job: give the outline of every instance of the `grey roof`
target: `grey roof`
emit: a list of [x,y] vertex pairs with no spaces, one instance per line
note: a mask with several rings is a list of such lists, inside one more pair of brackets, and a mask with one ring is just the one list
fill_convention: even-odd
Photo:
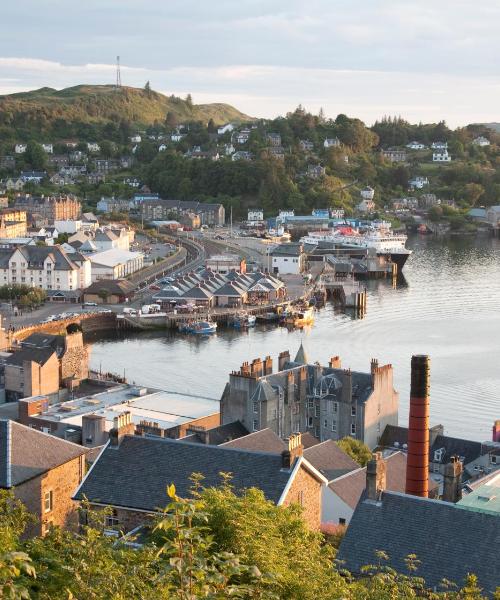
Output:
[[190,441],[196,443],[205,443],[213,445],[220,445],[248,435],[248,431],[244,425],[239,421],[235,421],[230,423],[218,426],[208,430],[203,434],[207,436],[206,443],[201,434],[196,433],[186,437],[187,438],[181,438],[180,441]]
[[268,452],[278,454],[287,449],[287,444],[276,434],[271,429],[267,428],[256,432],[254,432],[225,443],[224,447],[238,448],[263,452]]
[[300,256],[303,250],[303,247],[301,243],[295,243],[287,243],[281,244],[274,248],[270,253],[271,256],[290,256],[295,257]]
[[41,333],[33,333],[21,341],[21,346],[24,348],[51,348],[54,350],[59,351],[64,348],[64,336],[60,335],[56,335]]
[[500,516],[473,511],[448,502],[421,498],[393,492],[383,492],[381,502],[374,502],[363,497],[357,506],[339,550],[337,557],[350,572],[358,574],[362,566],[379,562],[374,553],[378,550],[385,551],[389,557],[389,565],[401,572],[408,573],[404,560],[408,554],[415,554],[421,562],[416,575],[424,578],[428,587],[438,586],[444,578],[462,586],[468,573],[476,574],[479,584],[490,596],[500,584],[500,570],[498,566],[498,549],[500,545]]
[[[463,457],[464,466],[468,464],[487,452],[487,448],[480,442],[442,435],[437,435],[434,440],[430,448],[429,460],[436,463],[434,453],[438,450],[444,449],[440,462],[444,464],[448,462],[452,456],[456,456]],[[408,428],[399,426],[387,425],[383,433],[380,441],[380,445],[386,447],[395,447],[396,443],[401,447],[408,442]]]
[[306,352],[303,346],[303,343],[301,342],[300,346],[296,355],[294,362],[298,364],[304,364],[302,365],[308,364],[309,360]]
[[304,449],[304,457],[321,473],[330,481],[335,478],[346,473],[359,469],[359,465],[348,455],[332,440],[328,440]]
[[10,420],[0,419],[0,487],[6,488],[18,485],[34,477],[44,473],[77,457],[86,453],[86,449],[80,446],[53,436],[25,426]]
[[78,268],[72,261],[63,249],[58,246],[45,246],[27,245],[11,250],[11,254],[19,250],[27,260],[29,269],[43,269],[43,265],[48,256],[51,256],[54,261],[54,270],[76,270]]
[[40,365],[44,365],[55,352],[54,348],[50,347],[45,347],[43,348],[23,348],[13,353],[6,361],[6,365],[15,366],[23,366],[24,361],[29,361],[34,362]]
[[189,477],[194,473],[200,473],[204,476],[203,485],[207,487],[221,485],[220,472],[232,473],[232,486],[238,491],[255,486],[263,491],[267,499],[277,503],[290,477],[291,471],[282,469],[281,455],[192,443],[168,439],[126,435],[118,447],[107,446],[75,495],[75,499],[81,500],[85,497],[95,503],[154,511],[167,504],[166,486],[174,482],[178,494],[182,497],[190,496],[192,484]]

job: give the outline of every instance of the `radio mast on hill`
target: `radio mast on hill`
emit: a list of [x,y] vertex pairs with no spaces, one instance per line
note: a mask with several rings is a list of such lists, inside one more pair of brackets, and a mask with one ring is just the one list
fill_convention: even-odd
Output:
[[120,56],[117,56],[116,59],[116,89],[121,88],[121,81],[120,62]]

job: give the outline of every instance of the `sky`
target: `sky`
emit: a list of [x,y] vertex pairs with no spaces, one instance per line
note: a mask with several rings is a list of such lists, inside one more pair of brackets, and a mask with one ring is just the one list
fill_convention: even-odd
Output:
[[315,113],[322,107],[327,116],[335,117],[339,112],[358,117],[370,124],[385,115],[400,115],[413,122],[436,122],[443,119],[453,127],[473,122],[500,121],[500,38],[498,31],[500,0],[417,0],[173,0],[22,0],[2,3],[0,47],[0,95],[47,86],[58,89],[84,83],[115,83],[116,55],[120,55],[122,84],[141,87],[149,80],[153,90],[183,96],[191,92],[194,103],[228,102],[251,116],[272,117],[285,114],[300,104]]

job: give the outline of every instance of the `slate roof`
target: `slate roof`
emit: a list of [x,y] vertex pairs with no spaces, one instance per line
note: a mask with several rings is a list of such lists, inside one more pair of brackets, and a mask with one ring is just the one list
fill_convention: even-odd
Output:
[[21,346],[24,348],[47,348],[49,347],[55,350],[59,349],[64,348],[64,336],[60,335],[55,335],[43,333],[33,333],[21,341]]
[[18,485],[86,453],[86,449],[81,446],[25,426],[10,420],[0,419],[0,487],[6,488]]
[[271,429],[268,428],[252,433],[225,443],[223,447],[240,448],[250,450],[280,454],[283,450],[287,449],[287,444],[277,435],[271,430]]
[[[464,457],[464,466],[480,457],[482,454],[487,452],[487,447],[480,442],[442,435],[437,434],[430,448],[429,459],[431,462],[440,462],[445,465],[452,456]],[[380,446],[385,447],[397,447],[396,444],[401,447],[408,442],[408,429],[400,426],[387,425],[381,437]],[[436,461],[435,452],[444,448],[441,460]]]
[[348,570],[355,574],[359,573],[362,566],[376,563],[375,551],[384,550],[389,556],[388,564],[400,572],[407,573],[404,557],[414,553],[421,562],[416,575],[424,578],[428,587],[438,586],[444,577],[460,586],[469,572],[478,576],[479,586],[491,596],[500,582],[500,570],[498,566],[498,549],[500,545],[500,516],[473,511],[448,502],[421,498],[394,492],[383,492],[381,502],[374,502],[363,497],[357,506],[339,550],[337,557]]
[[278,503],[292,472],[282,469],[282,460],[280,455],[208,445],[195,444],[166,438],[157,438],[126,435],[118,447],[107,446],[73,497],[78,500],[86,497],[92,502],[101,504],[153,511],[164,506],[167,502],[165,487],[174,482],[178,495],[185,497],[190,496],[192,483],[189,479],[192,473],[200,473],[204,476],[203,485],[207,487],[221,485],[220,472],[232,473],[232,484],[237,492],[252,487],[260,488],[269,500]]
[[13,366],[18,366],[22,367],[25,361],[31,361],[43,366],[55,352],[54,348],[50,347],[45,347],[43,348],[23,348],[13,353],[6,361],[6,365]]
[[[208,430],[202,435],[196,433],[179,440],[182,441],[191,441],[195,443],[205,443],[215,445],[220,445],[243,436],[247,436],[249,432],[243,424],[239,421],[234,422],[219,426]],[[205,434],[208,440],[205,442]]]
[[102,289],[106,290],[109,294],[123,295],[127,295],[131,293],[133,289],[133,285],[126,280],[109,280],[103,279],[94,282],[90,286],[85,289],[85,294],[98,294]]
[[295,257],[300,256],[303,251],[303,247],[301,243],[295,243],[287,243],[281,244],[273,249],[270,253],[271,256],[288,256]]
[[359,465],[348,455],[332,440],[328,440],[312,446],[304,450],[304,457],[321,473],[330,481],[346,473],[359,469]]

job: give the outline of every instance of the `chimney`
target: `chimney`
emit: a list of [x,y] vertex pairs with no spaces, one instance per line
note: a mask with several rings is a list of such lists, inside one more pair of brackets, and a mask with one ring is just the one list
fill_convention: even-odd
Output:
[[264,360],[264,375],[268,375],[272,374],[273,370],[273,362],[271,357],[270,356],[266,356]]
[[430,360],[427,355],[413,355],[411,361],[411,382],[408,439],[408,449],[406,479],[406,493],[422,497],[428,497],[429,457],[429,384]]
[[251,374],[253,377],[258,378],[262,376],[263,374],[263,364],[261,358],[257,358],[252,361],[251,366]]
[[288,448],[281,453],[282,459],[282,468],[287,469],[291,469],[296,459],[303,455],[303,447],[301,439],[301,434],[300,433],[296,434],[291,434],[289,438],[285,440],[288,444]]
[[341,360],[339,356],[334,356],[330,358],[329,363],[329,367],[333,369],[341,369]]
[[371,460],[367,463],[366,472],[366,485],[367,497],[372,500],[377,501],[380,499],[380,495],[386,488],[386,462],[382,457],[382,452],[377,452],[372,454]]
[[280,372],[284,370],[285,366],[285,364],[290,362],[290,352],[287,350],[280,353],[278,359],[278,371]]
[[114,447],[118,447],[120,445],[121,441],[125,435],[134,435],[135,431],[135,427],[131,419],[131,413],[129,411],[122,413],[114,418],[114,426],[109,432],[110,446]]
[[371,359],[371,364],[370,362],[371,368],[370,370],[372,375],[373,375],[375,371],[378,367],[379,366],[378,359]]
[[496,420],[493,426],[493,441],[496,442],[500,443],[500,420]]
[[444,486],[442,500],[455,503],[460,500],[462,496],[461,479],[463,470],[463,466],[458,457],[456,456],[452,456],[449,463],[446,464],[444,470]]

